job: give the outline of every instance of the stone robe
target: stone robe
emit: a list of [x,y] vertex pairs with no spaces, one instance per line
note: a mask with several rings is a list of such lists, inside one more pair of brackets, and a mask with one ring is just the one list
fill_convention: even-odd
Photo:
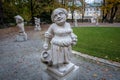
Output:
[[71,47],[73,40],[74,39],[78,37],[74,34],[73,33],[71,27],[69,23],[65,22],[64,26],[59,26],[55,23],[52,24],[49,28],[45,34],[45,38],[46,37],[48,38],[52,40],[50,40],[51,46],[49,52],[50,52],[51,58],[53,65],[67,63],[70,61],[70,56],[72,52],[71,49],[72,51]]

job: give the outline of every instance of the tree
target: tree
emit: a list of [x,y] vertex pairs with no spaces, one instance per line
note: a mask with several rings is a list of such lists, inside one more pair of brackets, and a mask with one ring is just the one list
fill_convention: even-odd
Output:
[[81,8],[82,16],[82,23],[83,21],[85,10],[85,5],[86,7],[85,0],[81,0],[82,4],[82,10]]
[[2,1],[0,0],[0,27],[1,29],[3,24],[4,26],[4,24],[3,17],[4,19],[3,14],[4,14],[3,11]]
[[102,22],[107,21],[110,23],[113,23],[115,15],[116,15],[118,8],[118,7],[120,4],[120,0],[103,0],[103,5],[101,9],[102,9],[103,13]]
[[14,2],[13,2],[15,10],[17,15],[21,15],[25,20],[26,21],[32,20],[31,19],[31,13],[30,8],[30,4],[29,0],[14,0]]
[[55,8],[60,7],[65,7],[65,5],[60,4],[55,0],[0,0],[0,24],[3,24],[1,25],[6,24],[13,23],[15,22],[14,17],[14,16],[19,15],[23,17],[25,21],[30,21],[32,19],[33,21],[33,18],[37,16],[38,17],[40,17],[43,21],[48,22],[52,21],[51,20],[50,17],[51,19],[51,13]]
[[115,18],[115,20],[113,21],[120,22],[120,6],[119,4],[118,8]]
[[36,0],[38,1],[33,1],[33,12],[34,12],[33,16],[37,16],[41,18],[41,22],[42,21],[49,23],[51,22],[51,14],[54,9],[60,7],[64,7],[65,9],[65,5],[64,5],[60,3],[55,0]]
[[[84,9],[84,5],[83,4],[84,2],[82,2],[83,1],[84,0],[80,1],[80,3],[81,1],[82,3],[81,4],[76,2],[75,0],[69,0],[68,3],[68,7],[70,8],[72,15],[72,23],[73,21],[74,15],[73,15],[75,10],[78,10],[82,12],[83,14]],[[83,19],[83,16],[82,17]]]
[[5,23],[14,22],[14,16],[19,15],[20,15],[27,21],[29,21],[31,16],[29,15],[31,14],[29,8],[29,4],[27,3],[30,3],[26,0],[3,0],[3,6],[4,12],[3,10],[4,15]]
[[2,22],[3,29],[4,27],[8,27],[8,24],[13,21],[13,17],[10,17],[15,14],[11,11],[14,11],[14,8],[12,2],[13,4],[13,0],[9,1],[11,0],[0,0],[1,6],[0,4],[1,8],[1,12],[0,10]]

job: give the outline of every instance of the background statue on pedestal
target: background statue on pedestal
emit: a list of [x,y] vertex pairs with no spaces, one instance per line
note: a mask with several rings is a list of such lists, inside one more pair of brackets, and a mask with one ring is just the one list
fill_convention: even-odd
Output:
[[35,26],[34,30],[38,31],[41,30],[40,23],[40,18],[34,17],[35,21]]
[[[44,63],[48,66],[48,70],[58,75],[59,76],[63,76],[69,72],[74,69],[74,65],[75,64],[71,63],[70,58],[71,60],[70,55],[72,54],[72,50],[71,45],[75,45],[77,41],[77,37],[73,32],[71,27],[69,23],[66,22],[66,19],[68,15],[67,10],[66,10],[62,8],[58,8],[54,10],[51,16],[51,18],[53,22],[45,33],[45,41],[43,46],[44,50],[41,55],[41,58],[43,62]],[[50,44],[50,49],[49,47]]]
[[100,25],[99,24],[98,19],[99,21],[99,17],[98,13],[95,12],[92,16],[91,21],[91,23],[95,23],[96,26]]
[[19,29],[19,33],[16,37],[16,41],[26,41],[27,39],[27,35],[24,28],[24,19],[19,15],[18,15],[14,17],[16,21],[17,25],[17,26]]

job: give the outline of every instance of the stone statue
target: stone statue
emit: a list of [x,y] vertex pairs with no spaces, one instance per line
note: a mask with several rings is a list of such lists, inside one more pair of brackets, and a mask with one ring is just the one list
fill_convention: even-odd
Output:
[[79,15],[76,10],[75,12],[74,10],[73,16],[74,14],[74,26],[77,27],[78,27],[78,23],[77,19],[79,19]]
[[17,26],[19,29],[19,33],[16,37],[16,41],[26,41],[27,39],[27,35],[24,28],[24,19],[19,15],[18,15],[14,17],[16,21],[17,25]]
[[91,23],[95,23],[96,27],[97,26],[99,25],[98,18],[98,16],[99,18],[98,13],[94,12],[94,13],[91,19]]
[[66,19],[68,15],[67,10],[66,10],[63,8],[59,8],[55,9],[52,13],[51,18],[54,23],[50,25],[50,26],[46,32],[45,33],[45,41],[43,46],[44,50],[41,54],[41,58],[42,62],[46,64],[47,65],[47,69],[52,72],[58,75],[59,76],[64,76],[64,75],[69,73],[70,71],[74,69],[74,65],[75,64],[71,63],[70,58],[71,60],[70,56],[72,53],[71,45],[75,45],[77,41],[77,37],[73,32],[71,27],[69,23],[66,22]]
[[34,17],[35,21],[35,26],[34,30],[38,31],[41,30],[40,23],[40,18]]

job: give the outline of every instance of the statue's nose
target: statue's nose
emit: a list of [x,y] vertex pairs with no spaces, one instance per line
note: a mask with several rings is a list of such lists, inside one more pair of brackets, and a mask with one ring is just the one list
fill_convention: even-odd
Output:
[[58,13],[57,17],[59,18],[60,16]]

